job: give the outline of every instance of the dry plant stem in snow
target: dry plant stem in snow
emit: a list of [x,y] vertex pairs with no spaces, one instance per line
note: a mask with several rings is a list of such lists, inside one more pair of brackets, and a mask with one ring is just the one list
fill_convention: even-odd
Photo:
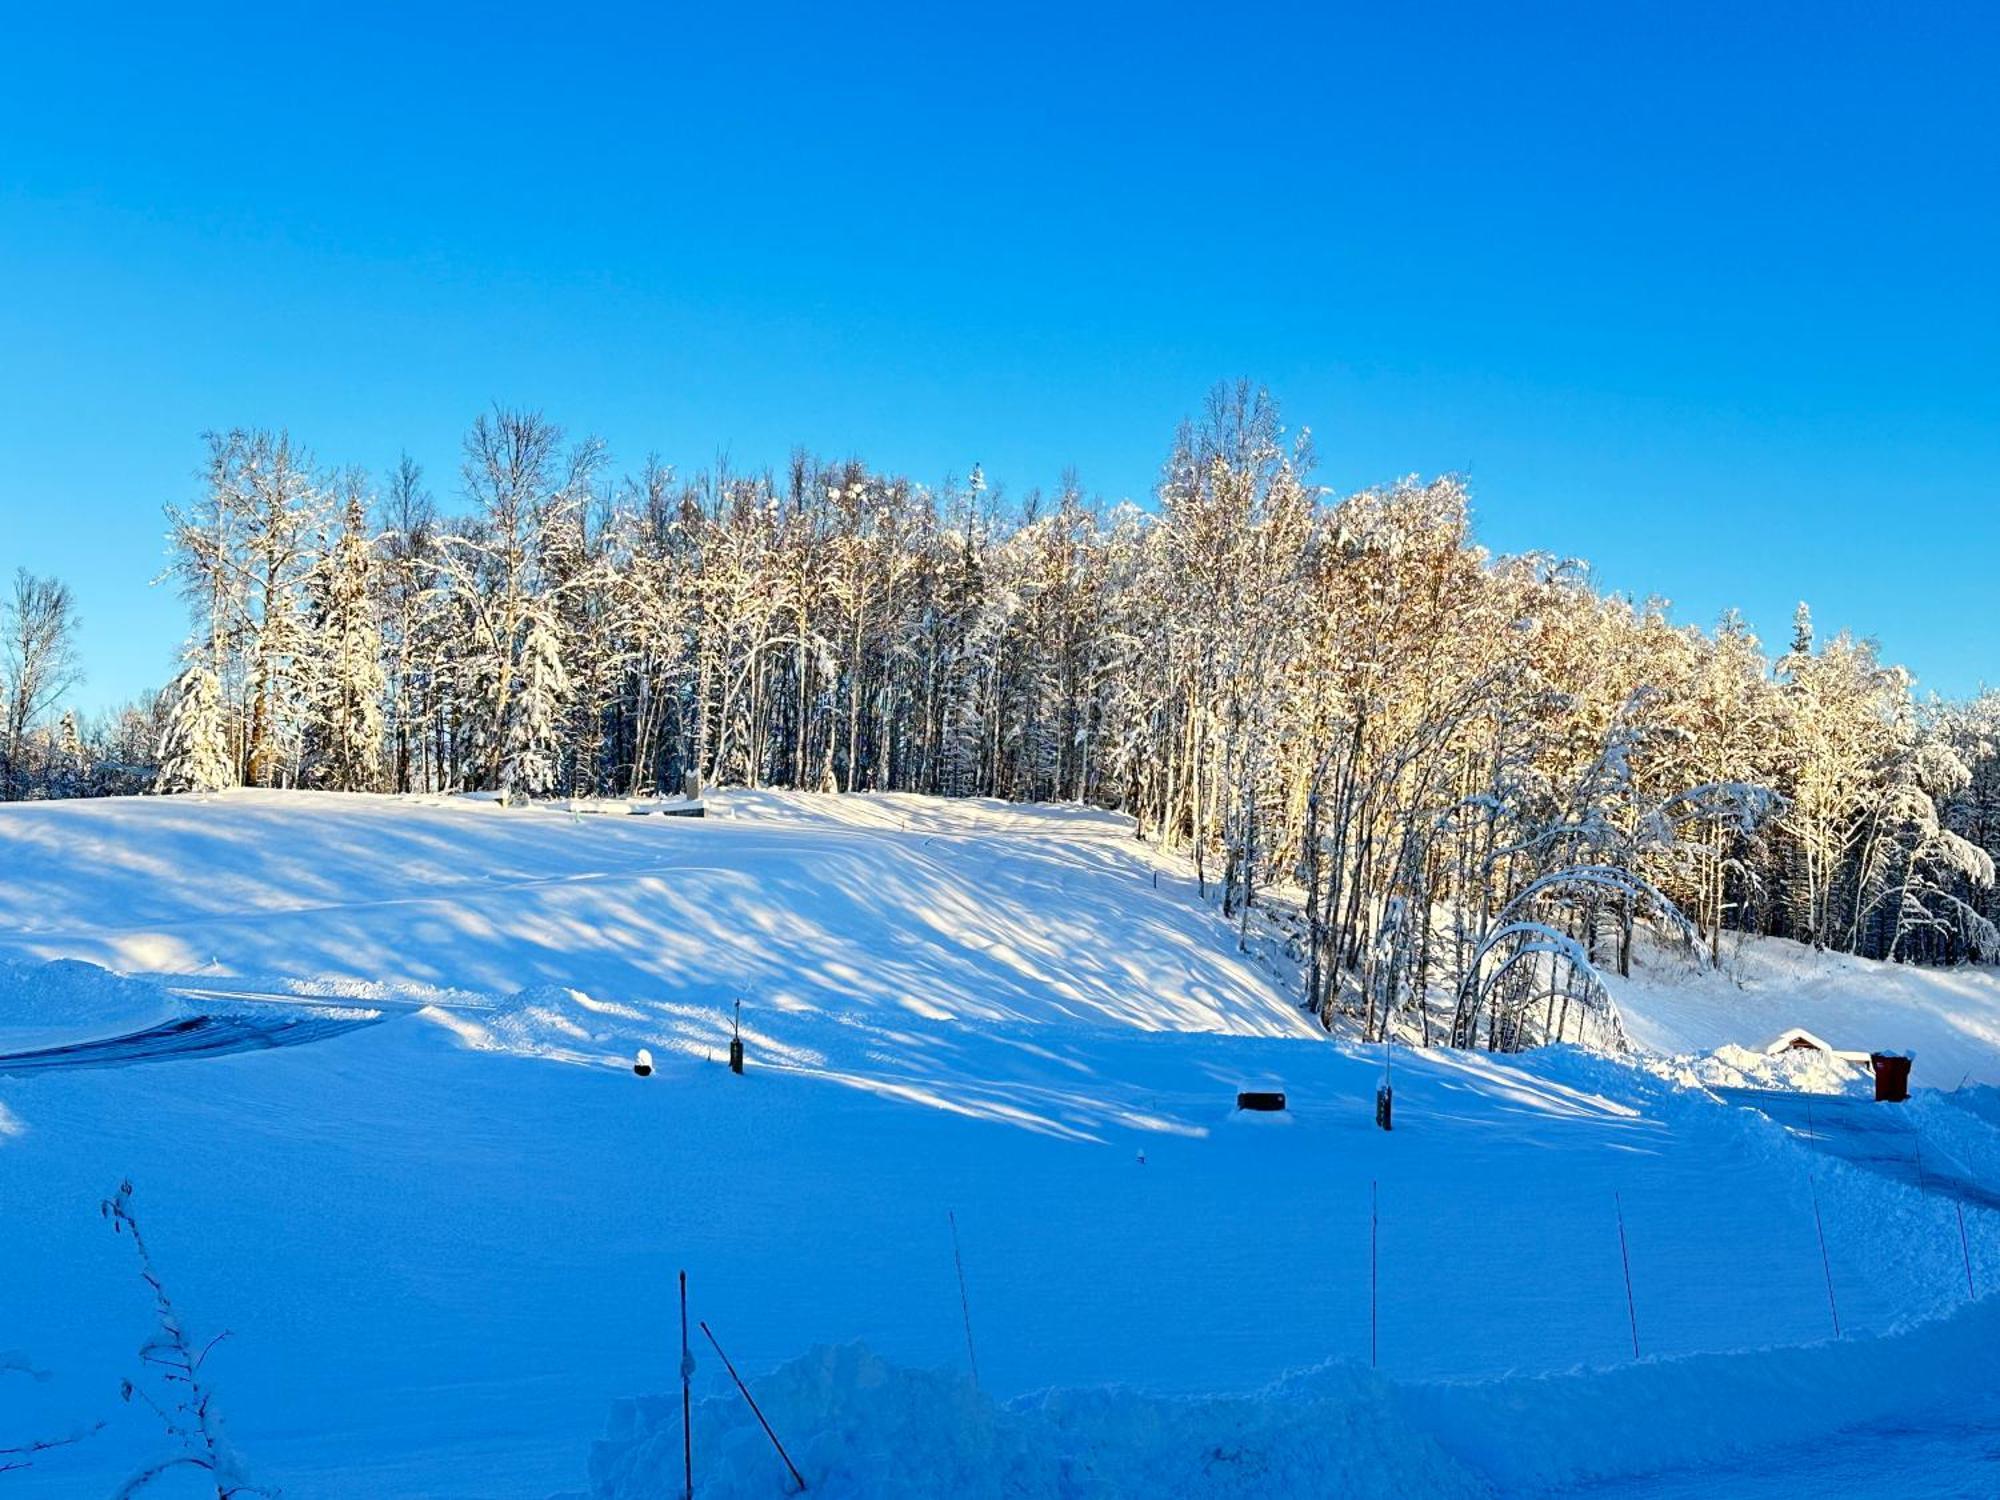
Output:
[[123,1399],[141,1401],[161,1419],[175,1450],[139,1470],[116,1491],[113,1500],[125,1500],[148,1489],[154,1481],[176,1469],[194,1469],[207,1474],[218,1500],[244,1495],[274,1496],[279,1492],[252,1484],[241,1475],[239,1462],[223,1437],[211,1387],[202,1373],[208,1356],[228,1335],[226,1330],[198,1344],[188,1332],[163,1285],[132,1206],[132,1184],[126,1180],[100,1210],[118,1234],[129,1234],[140,1261],[140,1275],[153,1297],[157,1331],[139,1350],[145,1374],[158,1383],[159,1395],[130,1379],[122,1384]]

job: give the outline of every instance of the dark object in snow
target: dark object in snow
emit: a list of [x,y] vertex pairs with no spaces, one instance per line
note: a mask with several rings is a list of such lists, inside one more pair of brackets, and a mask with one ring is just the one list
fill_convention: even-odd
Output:
[[1393,1091],[1390,1085],[1384,1084],[1377,1089],[1375,1104],[1375,1122],[1380,1129],[1387,1131],[1392,1130]]
[[1287,1106],[1286,1095],[1281,1091],[1240,1091],[1237,1096],[1237,1107],[1241,1110],[1259,1112],[1283,1112]]
[[731,1072],[741,1076],[744,1071],[744,1050],[740,1032],[740,1023],[741,1003],[740,997],[735,1003],[735,1022],[729,1050],[729,1065]]
[[1870,1063],[1874,1074],[1875,1100],[1885,1102],[1905,1102],[1908,1098],[1908,1082],[1913,1059],[1909,1055],[1876,1052],[1870,1054]]
[[662,805],[659,810],[664,816],[675,817],[705,817],[705,806],[699,802],[693,802],[683,805]]
[[648,1049],[642,1048],[637,1053],[633,1066],[634,1073],[640,1077],[649,1077],[653,1072],[653,1062],[652,1057]]
[[698,1324],[722,1360],[725,1367],[787,1468],[801,1493],[807,1489],[807,1484],[790,1458],[779,1439],[705,1320]]
[[693,1500],[691,1428],[691,1380],[696,1366],[689,1345],[686,1271],[679,1272],[681,1332],[681,1358],[680,1371],[683,1390],[683,1416],[685,1500]]
[[683,786],[683,797],[689,802],[696,802],[700,799],[701,789],[699,772],[690,770],[684,773]]
[[975,1392],[979,1390],[979,1381],[963,1264],[956,1227],[955,1211],[948,1210],[955,1264],[961,1297],[961,1302],[972,1380]]

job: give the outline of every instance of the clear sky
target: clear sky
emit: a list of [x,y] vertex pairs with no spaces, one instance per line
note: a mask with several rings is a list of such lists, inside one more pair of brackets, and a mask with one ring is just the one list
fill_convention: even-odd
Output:
[[1605,587],[1668,597],[1694,623],[1733,603],[1775,644],[1804,596],[1825,628],[1852,626],[1946,694],[2000,679],[2000,9],[1984,4],[1592,4],[800,6],[355,5],[9,7],[0,34],[0,566],[60,574],[81,596],[90,708],[162,680],[186,622],[161,569],[161,503],[191,497],[203,428],[286,425],[325,461],[384,469],[406,448],[454,501],[461,430],[489,402],[529,405],[606,439],[619,463],[778,465],[795,443],[936,481],[977,461],[1014,496],[1071,466],[1102,496],[1147,498],[1175,424],[1217,379],[1249,375],[1316,433],[1323,481],[1345,490],[1410,472],[1467,474],[1488,545],[1588,557]]

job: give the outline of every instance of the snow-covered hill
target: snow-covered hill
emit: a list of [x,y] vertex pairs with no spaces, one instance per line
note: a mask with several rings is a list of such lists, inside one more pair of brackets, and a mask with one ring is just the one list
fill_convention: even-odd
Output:
[[[385,1017],[313,1042],[126,1067],[0,1069],[0,1343],[48,1378],[0,1377],[0,1443],[109,1417],[107,1430],[5,1478],[19,1494],[103,1493],[159,1442],[118,1390],[150,1325],[130,1246],[98,1218],[97,1203],[126,1177],[181,1315],[202,1332],[231,1329],[210,1370],[249,1471],[299,1497],[677,1494],[678,1272],[821,1494],[1508,1494],[1797,1451],[1834,1452],[1867,1424],[1979,1422],[2000,1363],[1979,1293],[2000,1287],[2000,1215],[1952,1190],[1818,1154],[1766,1117],[1626,1064],[1574,1054],[1396,1056],[1397,1131],[1372,1127],[1382,1057],[1321,1037],[1183,880],[1111,818],[1074,809],[730,792],[701,821],[502,810],[486,803],[246,794],[0,809],[0,1025],[70,1038],[155,1022],[163,997],[192,1016],[290,1017],[307,1005]],[[1637,1031],[1685,1051],[1795,1023],[1781,992],[1657,974],[1620,994]],[[701,1493],[780,1495],[784,1474],[697,1334]],[[1920,1095],[1894,1123],[1972,1182],[2000,1171],[2000,1114],[1973,1088]],[[1907,1014],[1977,1039],[1984,978],[1907,979]],[[1959,1371],[1964,1401],[1898,1375],[1915,1358]],[[1239,1086],[1285,1087],[1287,1116],[1237,1114]],[[736,1078],[721,1063],[739,996],[751,1065]],[[661,1062],[644,1080],[628,1064],[641,1045]]]
[[10,809],[0,823],[0,942],[13,953],[84,958],[117,970],[222,977],[338,979],[412,993],[425,986],[503,995],[541,983],[702,1007],[746,995],[759,1011],[813,1011],[890,1024],[908,1020],[1050,1021],[1269,1035],[1308,1035],[1313,1028],[1237,955],[1227,932],[1190,906],[1180,881],[1162,876],[1121,819],[1080,809],[1018,809],[899,796],[840,798],[735,791],[711,799],[708,819],[570,814],[554,807],[510,812],[489,801],[240,792],[209,799],[134,799]]

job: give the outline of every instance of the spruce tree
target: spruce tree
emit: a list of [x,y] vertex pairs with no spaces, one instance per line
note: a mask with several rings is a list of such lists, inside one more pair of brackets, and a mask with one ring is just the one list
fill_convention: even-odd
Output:
[[377,566],[358,489],[350,490],[337,535],[312,588],[311,620],[315,651],[308,694],[307,771],[312,783],[337,790],[373,790],[380,784],[385,680],[380,632],[376,616]]
[[528,625],[513,683],[501,771],[501,789],[508,797],[549,795],[559,780],[563,703],[570,687],[563,661],[559,631],[549,610],[538,600],[528,607]]
[[220,689],[213,672],[200,660],[188,663],[174,685],[174,702],[160,746],[160,765],[156,787],[161,792],[214,792],[230,786],[234,780],[226,743]]

